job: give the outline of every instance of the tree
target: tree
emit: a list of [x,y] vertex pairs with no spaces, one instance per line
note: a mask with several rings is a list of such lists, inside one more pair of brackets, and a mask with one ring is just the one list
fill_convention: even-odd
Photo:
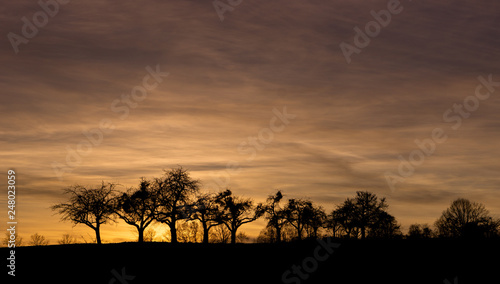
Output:
[[310,217],[307,223],[306,224],[306,229],[308,237],[313,238],[318,238],[319,236],[318,232],[320,228],[326,226],[326,219],[327,217],[325,212],[322,206],[313,206],[311,211],[310,213]]
[[410,239],[418,239],[431,238],[433,233],[431,228],[430,228],[428,224],[411,224],[409,227],[408,233],[407,237]]
[[252,199],[246,199],[233,195],[231,191],[228,188],[227,190],[218,194],[216,198],[221,210],[221,214],[218,218],[218,221],[224,225],[231,233],[231,245],[236,243],[237,232],[238,228],[244,224],[255,221],[257,219],[263,214],[262,205],[260,204],[254,207]]
[[270,226],[265,226],[260,232],[256,240],[257,243],[273,243],[277,242],[276,237],[276,233],[274,228]]
[[241,230],[236,237],[236,241],[240,243],[242,243],[246,242],[250,240],[250,237],[247,236],[245,232],[241,232]]
[[210,229],[215,226],[220,224],[219,220],[221,214],[217,200],[217,196],[215,194],[207,193],[198,196],[195,203],[192,205],[192,209],[193,213],[191,217],[192,219],[200,221],[203,231],[203,243],[208,245],[209,241]]
[[19,236],[18,237],[17,231],[15,234],[11,235],[11,234],[8,230],[5,234],[5,237],[2,242],[2,245],[4,245],[7,247],[11,244],[15,243],[15,246],[18,247],[23,245],[23,238]]
[[184,220],[182,221],[181,221],[179,226],[177,229],[177,235],[178,241],[185,243],[195,243],[199,242],[201,235],[199,228],[199,222],[195,220]]
[[95,231],[96,239],[97,244],[101,244],[100,229],[100,225],[113,221],[114,205],[115,184],[109,183],[105,185],[103,181],[100,186],[93,188],[88,188],[78,185],[73,186],[64,190],[64,194],[70,194],[69,203],[63,203],[52,206],[52,210],[58,211],[58,213],[62,215],[61,219],[64,221],[68,220],[74,223],[75,227],[78,224],[83,224],[91,228]]
[[333,210],[330,216],[331,219],[327,222],[333,230],[334,236],[339,236],[337,237],[345,236],[348,238],[352,237],[357,238],[359,233],[357,232],[359,231],[357,227],[356,205],[354,199],[347,198],[343,204],[337,206],[337,209]]
[[349,238],[351,237],[364,239],[368,236],[374,238],[384,238],[401,236],[400,227],[397,223],[395,217],[389,214],[386,210],[388,206],[385,202],[385,197],[379,200],[375,194],[369,192],[357,191],[355,199],[347,198],[344,203],[337,207],[330,215],[331,220],[327,221],[330,227],[334,227],[339,236],[343,235]]
[[314,237],[318,229],[324,223],[320,219],[325,215],[323,209],[320,207],[316,208],[311,201],[302,199],[289,199],[287,204],[284,210],[287,221],[292,227],[294,227],[297,233],[297,237],[300,241],[302,239],[304,230],[308,228],[308,227],[312,229],[312,234],[308,237]]
[[378,203],[378,199],[376,195],[370,192],[358,191],[355,198],[356,212],[355,210],[357,225],[360,229],[362,239],[365,239],[366,235],[366,230],[369,228],[373,228],[374,225],[378,220],[380,216],[380,211],[384,211],[388,207],[385,203],[385,198],[382,198]]
[[115,213],[128,224],[134,226],[138,232],[138,242],[142,243],[144,240],[144,231],[155,219],[158,206],[158,199],[156,193],[153,189],[150,182],[142,177],[139,188],[135,189],[131,189],[126,193],[124,193],[116,198],[115,207]]
[[48,245],[48,240],[46,240],[44,236],[37,233],[36,233],[30,236],[30,245],[35,246],[44,246]]
[[156,234],[156,232],[155,230],[150,228],[151,229],[146,229],[144,232],[144,242],[153,242],[155,238]]
[[[276,243],[276,232],[274,228],[270,226],[266,226],[260,231],[259,235],[256,240],[257,243]],[[291,241],[295,238],[296,232],[295,228],[290,225],[289,223],[285,223],[281,229],[281,242],[287,242]]]
[[76,238],[69,234],[63,234],[62,238],[57,242],[62,245],[69,244],[73,244],[77,242]]
[[391,215],[385,211],[379,211],[374,223],[370,225],[370,229],[367,235],[371,238],[386,238],[384,239],[393,238],[401,238],[402,234],[400,230],[400,225],[396,221],[395,217]]
[[157,221],[168,225],[170,230],[171,240],[172,243],[177,243],[177,237],[176,224],[178,220],[187,219],[190,217],[187,213],[192,196],[199,191],[199,181],[191,179],[187,171],[181,167],[165,171],[163,178],[156,178],[154,181],[153,186],[158,198],[159,206],[155,218]]
[[490,237],[497,236],[500,228],[500,220],[495,220],[491,217],[483,204],[472,202],[463,198],[459,198],[452,202],[449,208],[445,210],[435,223],[437,230],[439,236],[443,237],[466,238]]
[[215,226],[210,232],[210,243],[229,243],[231,239],[231,233],[226,226],[222,225],[218,225],[220,226]]
[[280,243],[282,239],[282,228],[287,222],[285,209],[281,208],[280,203],[283,197],[283,193],[279,190],[273,195],[271,195],[267,198],[266,203],[263,207],[265,217],[268,221],[267,226],[273,229],[269,231],[275,234],[274,236],[270,236],[271,242],[275,242]]

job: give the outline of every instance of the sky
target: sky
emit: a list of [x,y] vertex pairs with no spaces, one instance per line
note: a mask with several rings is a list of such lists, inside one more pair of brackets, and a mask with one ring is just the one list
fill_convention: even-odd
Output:
[[[160,177],[164,170],[181,166],[202,183],[202,191],[213,192],[229,188],[236,194],[261,202],[280,188],[287,198],[309,198],[329,212],[357,191],[369,191],[387,199],[390,213],[395,216],[405,232],[411,223],[433,223],[455,198],[463,197],[484,204],[493,216],[500,217],[500,149],[500,64],[500,3],[493,1],[452,0],[436,1],[364,1],[280,0],[202,1],[198,0],[90,1],[41,0],[4,2],[1,7],[0,76],[0,173],[6,189],[8,169],[16,171],[16,212],[18,233],[26,240],[34,233],[42,234],[53,244],[65,233],[91,238],[93,231],[81,224],[75,227],[50,210],[50,206],[66,200],[63,189],[75,184],[94,186],[104,182],[118,183],[120,191],[138,185],[141,177]],[[133,228],[120,222],[102,226],[103,241],[132,241],[137,238]],[[240,227],[249,237],[256,237],[265,224],[264,219]],[[0,197],[2,220],[7,220],[7,193],[5,189]]]

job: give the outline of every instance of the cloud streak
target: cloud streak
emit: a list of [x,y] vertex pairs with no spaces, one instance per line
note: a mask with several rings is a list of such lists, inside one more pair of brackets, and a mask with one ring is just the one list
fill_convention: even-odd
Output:
[[[329,210],[359,190],[368,190],[387,197],[392,212],[405,227],[412,222],[433,222],[455,197],[466,197],[482,203],[494,214],[500,214],[498,147],[499,134],[498,91],[485,101],[458,130],[449,132],[449,139],[392,194],[384,180],[384,172],[398,167],[398,155],[405,155],[415,148],[414,140],[427,138],[435,127],[450,128],[442,119],[443,112],[474,92],[478,76],[492,74],[497,81],[500,77],[498,15],[500,4],[492,2],[478,4],[472,1],[401,1],[403,12],[393,16],[391,23],[348,65],[338,45],[353,39],[355,26],[361,27],[372,19],[371,12],[387,8],[387,1],[244,1],[221,22],[210,1],[147,1],[138,2],[96,1],[73,1],[61,7],[59,12],[28,44],[20,45],[16,55],[5,35],[0,48],[0,58],[5,66],[0,73],[0,86],[3,92],[0,104],[2,173],[14,167],[20,178],[19,210],[25,238],[35,232],[45,233],[53,241],[71,227],[50,213],[49,206],[62,200],[61,189],[76,183],[90,185],[105,181],[121,183],[124,188],[137,185],[140,177],[160,176],[162,169],[183,165],[210,190],[219,190],[211,181],[213,175],[224,169],[228,161],[240,161],[240,171],[232,176],[229,185],[235,192],[262,201],[278,187],[290,197],[309,197]],[[96,128],[102,118],[110,118],[117,125],[63,181],[58,180],[50,166],[53,161],[65,161],[67,146],[74,147],[85,137],[81,132]],[[122,120],[110,108],[112,102],[141,82],[147,66],[157,66],[171,74]],[[298,117],[250,162],[238,150],[238,145],[269,125],[273,109],[284,107]],[[21,32],[23,16],[29,17],[40,8],[32,1],[7,2],[0,10],[4,23],[0,28],[0,34]],[[135,238],[125,225],[111,225],[114,231]],[[261,223],[242,228],[255,237],[261,228]],[[75,227],[76,233],[86,235],[86,229]],[[109,230],[109,240],[118,236]]]

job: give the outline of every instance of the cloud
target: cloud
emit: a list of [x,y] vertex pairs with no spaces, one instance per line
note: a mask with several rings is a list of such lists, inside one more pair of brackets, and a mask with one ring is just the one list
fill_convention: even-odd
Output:
[[[212,177],[224,171],[228,161],[239,161],[240,172],[231,175],[229,186],[236,192],[262,201],[278,187],[293,197],[309,197],[329,210],[359,190],[368,190],[387,197],[393,214],[404,223],[435,219],[454,197],[465,196],[486,204],[492,213],[499,214],[497,189],[500,184],[497,174],[499,117],[497,91],[466,119],[457,132],[442,120],[443,113],[474,93],[478,76],[491,74],[500,81],[497,18],[498,2],[478,4],[472,1],[400,1],[405,10],[391,18],[390,24],[347,64],[339,46],[341,42],[353,43],[355,26],[362,28],[373,18],[370,12],[387,8],[387,1],[245,1],[221,21],[209,1],[148,1],[137,2],[93,1],[67,3],[27,44],[21,44],[16,55],[6,36],[0,47],[0,58],[8,68],[0,73],[0,86],[3,92],[0,103],[2,162],[4,170],[12,166],[19,171],[27,202],[42,200],[35,212],[27,217],[30,231],[43,231],[44,223],[63,231],[70,225],[62,223],[46,209],[61,189],[72,184],[97,184],[102,180],[119,183],[126,187],[137,185],[139,178],[161,175],[163,169],[183,165],[210,190],[217,190]],[[406,157],[417,147],[413,140],[429,138],[434,127],[444,128],[450,137],[392,194],[385,182],[384,171],[397,171],[399,154]],[[73,150],[87,137],[82,133],[97,128],[101,119],[110,119],[117,128],[103,136],[102,142],[60,181],[56,177],[50,163],[66,163],[68,147]],[[110,108],[112,102],[142,83],[146,66],[157,66],[171,74],[123,119]],[[237,147],[269,126],[273,108],[285,107],[297,117],[250,161]],[[30,18],[40,8],[35,2],[8,2],[0,10],[5,22],[0,29],[0,34],[21,33],[23,16]],[[256,234],[261,228],[249,225],[248,230]]]

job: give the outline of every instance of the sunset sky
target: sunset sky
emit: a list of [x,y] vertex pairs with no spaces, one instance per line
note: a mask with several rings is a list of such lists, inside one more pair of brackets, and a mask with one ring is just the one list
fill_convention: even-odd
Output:
[[[61,190],[74,184],[97,185],[102,181],[118,183],[120,191],[138,184],[141,177],[159,177],[163,170],[181,165],[202,182],[202,191],[218,191],[228,187],[235,193],[261,202],[277,189],[283,190],[287,198],[307,197],[330,212],[337,205],[360,190],[370,191],[387,198],[390,213],[401,223],[403,232],[413,223],[433,223],[453,200],[460,197],[483,203],[493,216],[500,217],[500,31],[500,1],[430,0],[400,1],[398,10],[369,42],[352,54],[348,63],[340,47],[342,43],[355,47],[356,26],[363,31],[375,14],[398,1],[246,0],[221,14],[211,1],[192,0],[96,1],[61,1],[48,17],[37,1],[5,1],[0,8],[2,23],[0,27],[1,40],[0,165],[4,188],[0,197],[3,208],[0,220],[7,220],[7,170],[15,169],[17,181],[17,217],[19,234],[27,241],[30,235],[37,232],[46,236],[53,245],[65,233],[89,238],[94,232],[81,224],[74,228],[49,209],[52,204],[65,201]],[[398,177],[399,156],[406,160],[419,149],[414,140],[431,139],[435,128],[441,129],[446,141],[434,144],[436,149],[391,191],[385,176],[389,171]],[[120,222],[103,226],[103,241],[133,241],[137,238],[133,227]],[[251,237],[256,237],[265,224],[263,219],[240,228]],[[34,15],[40,26],[36,32],[25,26],[24,16],[32,24]],[[465,101],[473,111],[460,110],[469,117],[461,117],[457,108]],[[477,77],[488,78],[494,82],[486,87]],[[473,99],[478,88],[484,99]]]

